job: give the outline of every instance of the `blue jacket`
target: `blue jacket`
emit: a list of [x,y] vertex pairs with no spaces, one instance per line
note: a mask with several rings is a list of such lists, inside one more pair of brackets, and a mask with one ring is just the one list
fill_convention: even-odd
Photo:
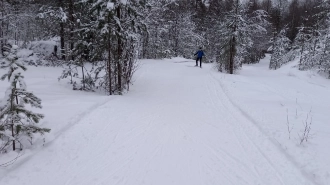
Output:
[[204,52],[201,50],[197,51],[194,55],[197,55],[198,58],[202,58],[203,55],[204,57]]

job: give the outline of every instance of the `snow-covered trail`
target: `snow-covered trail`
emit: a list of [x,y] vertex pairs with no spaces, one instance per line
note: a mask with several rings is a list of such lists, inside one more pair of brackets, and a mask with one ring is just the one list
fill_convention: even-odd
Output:
[[174,63],[173,61],[146,61],[138,73],[139,77],[131,91],[123,96],[119,96],[86,115],[76,124],[14,171],[8,173],[0,180],[0,184],[13,185],[33,184],[38,185],[44,184],[51,185],[88,185],[92,184],[117,185],[136,185],[140,184],[151,185],[213,185],[217,184],[228,185],[278,185],[282,184],[295,185],[303,185],[312,184],[304,174],[254,125],[253,120],[229,100],[210,66],[206,65],[203,69],[191,67],[193,62]]

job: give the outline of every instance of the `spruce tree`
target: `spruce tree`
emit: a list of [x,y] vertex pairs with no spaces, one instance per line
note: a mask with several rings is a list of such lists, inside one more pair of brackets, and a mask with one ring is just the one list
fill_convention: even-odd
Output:
[[14,151],[17,148],[15,143],[20,143],[20,149],[22,149],[23,145],[22,141],[26,139],[32,140],[36,133],[43,134],[46,132],[50,132],[50,129],[38,127],[37,124],[44,116],[43,114],[35,113],[27,109],[25,105],[29,105],[36,108],[42,108],[41,104],[41,100],[37,97],[31,92],[27,91],[27,87],[22,74],[26,69],[22,63],[18,61],[17,52],[18,46],[13,45],[10,51],[5,53],[5,57],[0,63],[2,69],[8,69],[8,72],[1,77],[1,80],[9,79],[10,85],[5,93],[5,97],[0,102],[0,138],[3,142],[3,146],[0,147],[3,149],[7,148],[11,144]]

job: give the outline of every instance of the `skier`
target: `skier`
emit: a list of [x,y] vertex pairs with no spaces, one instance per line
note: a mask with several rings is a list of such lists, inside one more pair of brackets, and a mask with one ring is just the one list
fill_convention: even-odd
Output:
[[202,68],[202,57],[204,56],[204,52],[202,51],[202,47],[200,47],[198,51],[194,54],[194,56],[197,55],[196,61],[196,65],[194,66],[198,67],[198,59],[200,62],[200,68]]

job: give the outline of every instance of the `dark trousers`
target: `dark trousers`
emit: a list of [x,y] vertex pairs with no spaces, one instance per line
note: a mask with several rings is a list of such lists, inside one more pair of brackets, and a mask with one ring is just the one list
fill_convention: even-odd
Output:
[[198,66],[198,59],[200,62],[200,67],[202,67],[202,57],[197,57],[196,62],[196,66]]

